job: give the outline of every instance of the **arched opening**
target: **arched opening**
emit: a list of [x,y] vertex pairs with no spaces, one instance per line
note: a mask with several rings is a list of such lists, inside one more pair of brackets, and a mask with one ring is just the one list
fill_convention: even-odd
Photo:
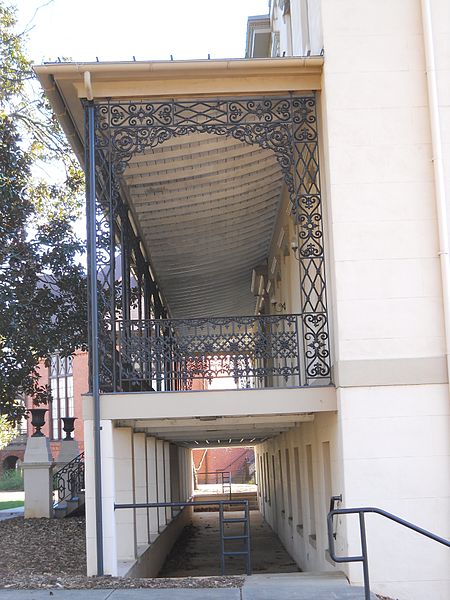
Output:
[[20,461],[18,457],[14,455],[8,455],[3,461],[3,471],[14,470],[20,466]]

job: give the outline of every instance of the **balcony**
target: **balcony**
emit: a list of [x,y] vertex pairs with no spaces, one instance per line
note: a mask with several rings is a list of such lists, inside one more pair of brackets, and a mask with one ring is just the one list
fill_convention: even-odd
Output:
[[123,320],[118,323],[118,344],[116,381],[120,390],[125,392],[146,391],[171,391],[300,387],[312,385],[328,385],[330,381],[329,354],[326,340],[312,340],[303,357],[300,348],[301,333],[308,319],[298,314],[220,317],[178,319],[147,319]]
[[320,187],[316,103],[314,93],[279,96],[135,100],[101,100],[85,105],[88,139],[87,153],[89,246],[92,335],[91,340],[92,376],[102,393],[203,391],[207,390],[317,387],[329,385],[331,373],[326,299],[325,258]]

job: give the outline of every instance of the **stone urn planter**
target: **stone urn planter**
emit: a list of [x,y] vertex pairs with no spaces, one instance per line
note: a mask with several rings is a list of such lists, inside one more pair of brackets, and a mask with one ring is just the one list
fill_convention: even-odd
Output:
[[45,437],[41,430],[45,423],[45,414],[48,409],[38,408],[30,409],[31,417],[31,423],[35,430],[31,437]]
[[63,423],[63,429],[66,434],[64,441],[73,439],[71,434],[73,433],[74,429],[75,423],[74,423],[77,418],[78,417],[61,417],[61,419]]

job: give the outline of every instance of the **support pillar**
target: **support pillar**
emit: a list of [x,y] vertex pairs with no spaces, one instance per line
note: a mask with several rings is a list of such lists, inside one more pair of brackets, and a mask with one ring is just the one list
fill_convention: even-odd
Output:
[[50,442],[48,438],[44,436],[28,438],[22,466],[24,470],[24,487],[25,495],[24,518],[49,518],[53,517],[53,496],[52,475],[53,461],[50,449]]
[[[147,503],[147,480],[146,457],[146,433],[133,433],[134,459],[134,466],[135,498],[135,503]],[[136,509],[136,541],[138,546],[146,546],[149,542],[148,534],[147,511],[145,508]]]
[[[172,501],[171,477],[170,475],[171,471],[170,458],[170,442],[164,442],[164,483],[165,497],[165,501],[168,502]],[[172,520],[172,510],[170,507],[166,507],[166,521],[169,522]]]
[[[156,440],[156,456],[157,478],[157,502],[165,502],[165,480],[164,457],[164,442],[161,440]],[[163,507],[158,508],[158,521],[159,533],[165,528],[167,521],[165,508]]]
[[[158,502],[157,483],[157,468],[156,464],[157,460],[156,449],[156,439],[153,437],[147,437],[146,441],[147,445],[147,466],[148,488],[148,502]],[[154,541],[158,535],[159,530],[158,513],[159,509],[153,508],[148,508],[148,526],[150,542]]]
[[[134,479],[133,433],[131,427],[118,427],[113,430],[114,448],[115,488],[115,500],[117,504],[128,503],[135,503]],[[125,560],[123,561],[135,560],[137,555],[135,509],[115,510],[115,517],[117,536],[117,554],[118,560]]]
[[[101,449],[102,471],[105,475],[102,479],[102,502],[103,524],[102,530],[104,573],[114,576],[118,575],[117,566],[117,547],[115,513],[114,509],[115,493],[115,479],[113,433],[113,426],[111,420],[101,420]],[[87,576],[97,575],[97,540],[96,531],[97,523],[95,505],[95,478],[94,455],[94,422],[87,419],[84,423],[85,482],[86,541],[87,559]]]

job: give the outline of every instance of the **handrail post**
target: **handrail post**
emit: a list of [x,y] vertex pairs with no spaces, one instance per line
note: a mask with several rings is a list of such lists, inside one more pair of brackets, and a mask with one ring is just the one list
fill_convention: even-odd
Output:
[[361,551],[363,567],[364,590],[365,592],[365,600],[370,600],[370,593],[369,570],[368,566],[367,543],[364,512],[359,512],[360,533],[361,547]]
[[[450,541],[420,527],[384,510],[374,507],[343,508],[339,509],[334,508],[335,501],[341,499],[335,496],[331,498],[330,506],[330,510],[327,516],[327,528],[329,544],[329,550],[332,560],[338,563],[351,562],[363,562],[363,568],[365,600],[370,600],[370,587],[368,562],[367,543],[365,521],[364,513],[372,513],[377,514],[393,521],[415,532],[450,548]],[[358,514],[359,518],[361,549],[361,556],[336,556],[334,543],[333,524],[333,517],[336,515],[348,515],[351,514]]]

